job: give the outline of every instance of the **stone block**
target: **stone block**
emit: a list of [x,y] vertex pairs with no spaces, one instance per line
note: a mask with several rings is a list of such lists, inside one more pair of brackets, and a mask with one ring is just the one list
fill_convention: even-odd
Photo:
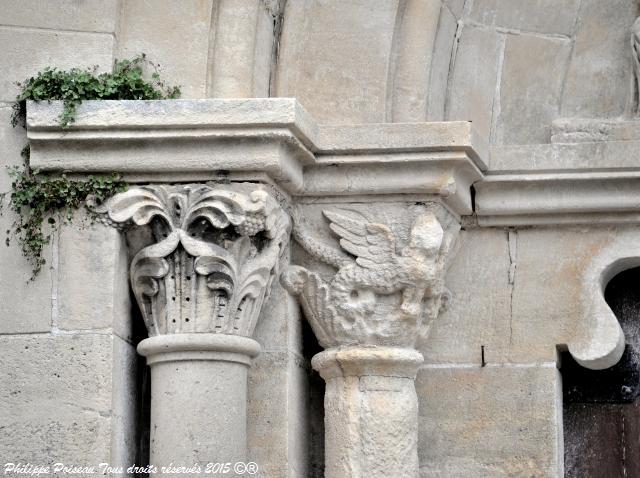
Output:
[[430,328],[428,337],[420,342],[418,348],[423,355],[426,363],[481,363],[481,347],[485,346],[485,360],[490,363],[500,363],[506,358],[509,342],[511,306],[511,294],[513,286],[510,282],[510,272],[511,264],[507,232],[495,229],[472,229],[460,232],[458,241],[460,245],[447,274],[445,283],[451,294],[451,298],[447,307],[435,320]]
[[292,351],[302,354],[301,330],[303,318],[301,315],[297,301],[284,289],[276,278],[272,285],[269,298],[264,304],[253,336],[261,345],[263,351],[279,352]]
[[109,335],[90,334],[55,336],[48,335],[8,336],[0,337],[0,345],[3,351],[3,365],[0,369],[0,452],[4,462],[26,462],[48,464],[56,461],[87,465],[109,462],[110,453],[113,341]]
[[288,468],[287,472],[289,477],[304,476],[311,476],[311,438],[312,417],[309,384],[310,380],[309,375],[311,373],[309,365],[299,357],[293,356],[288,362],[288,389],[287,393],[288,407],[288,435],[287,439],[288,453]]
[[22,0],[18,2],[10,0],[0,0],[0,26],[16,26],[80,31],[113,33],[116,27],[119,4],[119,0],[84,0],[80,2],[73,0],[59,0],[55,2],[43,2],[39,0]]
[[580,0],[474,0],[469,16],[470,20],[486,25],[522,31],[571,36],[573,32],[580,4]]
[[456,20],[462,18],[464,7],[467,0],[444,0],[444,5],[446,5],[451,14],[452,13]]
[[388,72],[396,24],[398,1],[378,0],[357,0],[346,2],[340,0],[312,1],[287,2],[280,44],[276,89],[276,96],[295,97],[312,113],[320,123],[367,123],[384,122],[387,115]]
[[[309,437],[306,413],[308,402],[306,395],[307,366],[296,355],[283,352],[263,352],[254,361],[249,373],[247,416],[248,459],[258,464],[259,472],[256,476],[263,478],[295,476],[306,476],[306,459],[307,441]],[[298,473],[291,472],[298,469]]]
[[65,330],[100,329],[113,328],[115,333],[126,340],[131,340],[132,331],[131,316],[131,305],[128,282],[128,252],[124,238],[118,230],[98,222],[92,223],[84,212],[79,211],[75,216],[72,224],[67,224],[61,227],[59,245],[58,301],[58,328]]
[[27,143],[26,130],[21,126],[12,127],[10,123],[13,110],[10,104],[6,103],[0,103],[0,145],[2,145],[0,152],[0,193],[8,192],[11,188],[12,179],[7,172],[7,167],[20,166],[23,162],[20,152]]
[[480,364],[483,345],[485,362],[490,365],[505,363],[517,363],[522,364],[556,362],[558,348],[577,341],[581,334],[587,335],[593,331],[589,318],[588,304],[583,303],[583,280],[592,259],[626,229],[575,227],[500,230],[496,229],[473,229],[460,232],[460,248],[446,277],[446,284],[451,293],[450,303],[431,326],[427,339],[420,341],[418,347],[427,364]]
[[212,33],[213,43],[210,53],[210,64],[207,71],[208,75],[207,96],[217,98],[268,97],[274,37],[274,18],[275,12],[271,13],[260,0],[218,0],[214,5],[214,21],[212,21]]
[[561,380],[558,370],[551,364],[539,367],[434,368],[425,367],[419,372],[416,385],[419,402],[419,450],[421,478],[443,478],[556,477],[563,476]]
[[640,141],[640,120],[636,118],[594,119],[568,118],[555,119],[552,125],[552,133],[551,142],[556,144],[573,143],[579,143],[623,141]]
[[[449,11],[442,8],[442,0],[423,0],[406,2],[398,8],[398,23],[394,37],[393,46],[393,58],[390,68],[393,83],[389,86],[392,90],[391,111],[387,116],[390,121],[402,123],[424,121],[427,109],[427,103],[431,87],[429,83],[431,67],[435,55],[439,54],[435,48],[438,31],[438,23],[442,11]],[[441,90],[441,95],[444,96],[445,92]]]
[[145,366],[142,357],[138,356],[135,346],[113,335],[112,378],[112,402],[111,407],[112,413],[111,417],[110,464],[116,466],[128,467],[135,463],[136,455],[141,437],[141,425],[140,409],[142,384],[138,382],[141,376],[139,368]]
[[[526,35],[507,35],[502,73],[500,84],[500,103],[495,142],[499,144],[517,144],[546,143],[550,141],[552,121],[556,118],[559,112],[564,75],[570,55],[571,47],[569,40]],[[530,68],[534,63],[536,68]]]
[[73,67],[91,67],[98,64],[101,72],[111,70],[113,59],[113,47],[114,39],[112,34],[49,31],[41,30],[28,30],[9,27],[0,27],[0,62],[3,66],[0,76],[0,101],[10,102],[14,100],[19,90],[15,82],[24,80],[46,67],[55,67],[59,69],[67,69]]
[[31,281],[33,275],[32,268],[23,255],[16,238],[10,236],[11,242],[9,247],[5,246],[6,231],[10,229],[14,219],[14,214],[9,209],[9,198],[7,195],[2,202],[3,212],[0,216],[0,231],[2,239],[0,246],[0,308],[0,334],[47,332],[51,330],[52,320],[52,278],[55,273],[52,269],[52,245],[44,246],[43,255],[47,262],[38,275]]
[[633,72],[631,57],[630,34],[631,25],[638,14],[638,7],[635,2],[624,0],[611,0],[604,2],[600,0],[583,0],[580,11],[573,53],[566,80],[561,115],[568,117],[614,117],[623,113],[629,108],[631,97],[631,83]]
[[490,157],[490,166],[492,171],[509,172],[513,171],[522,172],[531,172],[549,170],[569,170],[586,171],[590,169],[603,170],[618,168],[632,170],[637,167],[636,153],[640,142],[635,141],[608,141],[577,143],[519,145],[496,145],[491,148]]
[[491,130],[494,104],[501,61],[504,40],[503,36],[490,30],[466,26],[463,30],[458,47],[452,76],[450,93],[448,102],[447,115],[447,120],[458,120],[473,121],[475,128],[482,137],[489,138]]
[[428,96],[427,121],[441,121],[444,119],[448,80],[453,47],[456,41],[455,34],[458,27],[456,17],[452,14],[448,8],[441,8],[440,15],[433,55],[430,68],[430,76]]
[[516,362],[553,361],[556,357],[556,346],[568,343],[579,333],[591,326],[586,320],[586,312],[582,303],[582,280],[592,259],[615,238],[615,228],[568,227],[560,230],[546,229],[522,229],[514,233],[517,251],[514,257],[515,269],[515,283],[513,295],[510,347],[510,360]]
[[153,0],[128,0],[123,3],[120,21],[117,56],[121,58],[136,56],[142,52],[146,53],[150,60],[160,64],[159,72],[168,85],[180,85],[183,98],[203,98],[206,94],[209,37],[212,9],[212,0],[194,0],[158,2]]

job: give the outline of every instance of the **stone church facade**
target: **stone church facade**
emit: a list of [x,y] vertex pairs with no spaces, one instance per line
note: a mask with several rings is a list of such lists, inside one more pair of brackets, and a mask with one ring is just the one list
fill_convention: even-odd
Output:
[[[120,172],[130,187],[98,207],[100,222],[62,226],[46,249],[47,264],[35,280],[15,243],[0,249],[0,463],[6,476],[19,476],[50,465],[49,476],[127,476],[130,465],[158,467],[149,476],[189,476],[210,475],[308,478],[405,477],[640,477],[639,351],[635,270],[640,263],[639,3],[631,0],[0,0],[0,163],[19,165],[21,148],[29,141],[33,169],[82,177],[97,173]],[[63,68],[98,65],[108,71],[114,60],[142,53],[161,65],[162,76],[183,89],[178,100],[84,102],[69,130],[59,126],[60,103],[29,103],[26,131],[9,125],[17,82],[48,66]],[[11,179],[2,173],[0,192],[11,191]],[[4,231],[13,221],[7,211],[0,218]],[[161,467],[191,467],[175,474]]]

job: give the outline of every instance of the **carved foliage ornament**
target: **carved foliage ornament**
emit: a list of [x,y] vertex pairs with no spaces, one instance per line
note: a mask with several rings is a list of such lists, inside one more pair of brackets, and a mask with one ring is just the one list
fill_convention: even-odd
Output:
[[130,268],[130,281],[150,336],[162,334],[206,332],[251,336],[275,273],[275,269],[289,235],[290,220],[272,197],[264,190],[249,185],[184,185],[180,186],[150,186],[134,187],[111,198],[97,211],[107,214],[110,220],[117,224],[144,226],[151,244],[141,249],[132,260]]
[[330,228],[339,238],[343,252],[320,243],[303,230],[298,220],[294,226],[294,237],[311,256],[336,267],[338,271],[329,283],[317,274],[299,266],[290,266],[280,279],[290,293],[298,296],[304,311],[321,345],[326,348],[355,344],[361,344],[412,347],[418,336],[439,313],[444,289],[444,276],[447,258],[457,235],[457,227],[446,234],[434,213],[428,212],[419,215],[412,224],[408,245],[398,251],[396,237],[388,226],[356,219],[338,212],[324,211],[324,215],[330,222]]

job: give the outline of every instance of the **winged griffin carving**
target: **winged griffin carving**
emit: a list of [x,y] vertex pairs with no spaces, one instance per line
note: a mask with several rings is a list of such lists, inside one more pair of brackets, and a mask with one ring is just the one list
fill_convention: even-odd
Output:
[[108,216],[108,221],[120,225],[137,226],[145,231],[146,243],[133,257],[130,267],[130,281],[150,336],[173,333],[206,332],[251,336],[275,273],[275,269],[289,235],[290,222],[273,197],[253,185],[209,185],[195,184],[182,186],[155,185],[134,187],[113,197],[96,211]]
[[321,345],[325,348],[353,344],[363,344],[397,346],[413,346],[420,332],[438,315],[445,290],[443,281],[448,259],[458,228],[452,227],[446,234],[433,212],[425,212],[417,216],[411,227],[408,244],[399,250],[396,236],[387,225],[352,218],[342,213],[325,210],[323,214],[330,222],[330,228],[338,237],[342,251],[320,243],[303,230],[299,218],[294,223],[294,237],[306,251],[316,258],[339,269],[328,283],[318,274],[299,266],[290,266],[280,279],[289,292],[299,297],[304,311]]

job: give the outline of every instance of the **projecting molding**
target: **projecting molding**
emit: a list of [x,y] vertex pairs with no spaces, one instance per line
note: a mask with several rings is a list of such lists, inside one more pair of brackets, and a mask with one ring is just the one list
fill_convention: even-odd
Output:
[[[314,198],[409,194],[420,200],[437,197],[456,215],[475,215],[480,226],[509,226],[640,222],[637,155],[640,135],[640,121],[616,121],[556,120],[552,144],[493,146],[488,169],[489,148],[468,121],[449,122],[319,125],[294,98],[256,98],[252,99],[217,99],[138,101],[86,101],[78,109],[77,121],[65,130],[58,125],[61,103],[29,103],[27,118],[32,167],[45,171],[63,171],[80,174],[119,171],[131,182],[259,181],[274,184],[291,196]],[[472,199],[472,184],[475,189],[475,205]]]
[[476,191],[475,206],[477,221],[480,226],[513,226],[579,224],[603,224],[640,223],[640,171],[621,171],[619,172],[599,172],[508,174],[490,175],[474,185]]
[[222,179],[271,181],[292,196],[352,196],[378,194],[409,194],[437,196],[456,214],[465,215],[472,213],[471,184],[482,178],[487,147],[469,122],[345,125],[318,125],[294,98],[269,98],[265,99],[130,101],[86,101],[79,107],[76,122],[66,130],[58,125],[61,103],[29,103],[27,120],[32,166],[44,171],[67,171],[73,173],[106,172],[119,171],[130,181],[150,182],[218,180]]

